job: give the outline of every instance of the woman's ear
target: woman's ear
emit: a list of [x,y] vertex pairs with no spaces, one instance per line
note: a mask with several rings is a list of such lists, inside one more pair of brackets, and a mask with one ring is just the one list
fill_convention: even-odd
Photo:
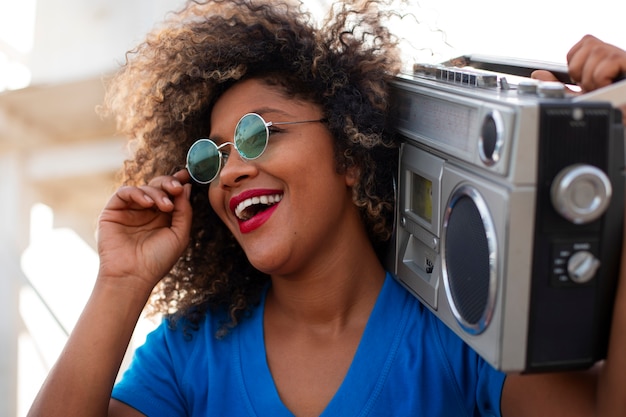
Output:
[[356,166],[351,166],[346,169],[345,177],[346,179],[346,184],[349,188],[350,187],[354,186],[358,181],[360,174],[360,169]]

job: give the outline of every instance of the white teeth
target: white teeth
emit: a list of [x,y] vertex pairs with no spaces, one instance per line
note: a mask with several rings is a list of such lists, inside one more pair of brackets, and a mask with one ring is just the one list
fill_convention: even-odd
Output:
[[282,200],[282,194],[276,194],[274,195],[265,195],[258,197],[249,198],[239,203],[235,209],[235,215],[239,218],[243,220],[242,214],[244,210],[251,206],[260,204],[267,205],[272,205],[277,203]]

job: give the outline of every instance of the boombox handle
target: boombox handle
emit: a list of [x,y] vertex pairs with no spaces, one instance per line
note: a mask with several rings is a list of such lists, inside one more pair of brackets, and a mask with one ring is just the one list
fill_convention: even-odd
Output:
[[443,63],[445,65],[460,67],[466,66],[478,69],[525,77],[530,77],[533,71],[538,70],[546,70],[551,72],[561,82],[567,84],[574,84],[568,73],[567,66],[563,64],[541,61],[530,60],[506,57],[472,54],[457,57]]
[[[569,75],[566,65],[551,62],[530,60],[506,57],[473,54],[458,57],[443,63],[445,65],[460,67],[466,66],[478,69],[514,75],[524,77],[530,77],[533,71],[538,70],[545,70],[551,72],[561,82],[565,84],[574,84]],[[573,101],[607,101],[616,106],[621,106],[626,104],[626,74],[622,74],[611,85],[577,96]]]

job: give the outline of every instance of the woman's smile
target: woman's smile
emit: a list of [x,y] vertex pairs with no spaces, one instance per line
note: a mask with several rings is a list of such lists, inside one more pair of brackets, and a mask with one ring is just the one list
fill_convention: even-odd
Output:
[[275,211],[283,197],[282,192],[274,190],[255,189],[245,191],[231,198],[229,205],[230,209],[239,221],[239,226],[241,233],[248,233],[255,230],[267,221]]

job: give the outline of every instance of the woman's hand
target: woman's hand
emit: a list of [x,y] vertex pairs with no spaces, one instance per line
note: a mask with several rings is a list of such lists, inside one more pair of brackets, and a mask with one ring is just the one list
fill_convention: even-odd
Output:
[[588,92],[608,85],[626,74],[626,51],[613,45],[606,43],[591,35],[586,35],[576,44],[571,48],[567,55],[568,67],[571,78],[575,82],[581,87],[583,92]]
[[150,291],[154,286],[174,265],[188,244],[192,213],[189,197],[191,188],[188,171],[182,170],[173,175],[154,178],[148,185],[139,187],[124,186],[119,188],[109,200],[100,216],[97,235],[100,264],[99,279],[115,280],[115,285],[137,290]]
[[[576,44],[570,50],[567,55],[568,69],[571,79],[580,87],[582,94],[608,85],[626,76],[626,51],[613,45],[606,43],[591,35],[586,35]],[[532,72],[532,78],[544,81],[557,81],[556,77],[548,71],[539,70]],[[618,105],[622,112],[624,125],[626,125],[626,103]]]
[[172,267],[188,244],[192,212],[189,200],[190,188],[188,171],[184,170],[169,176],[157,177],[144,187],[120,187],[107,203],[99,219],[97,240],[100,259],[100,271],[94,289],[57,362],[50,372],[30,411],[29,416],[108,415],[112,388],[137,321],[154,286]]

